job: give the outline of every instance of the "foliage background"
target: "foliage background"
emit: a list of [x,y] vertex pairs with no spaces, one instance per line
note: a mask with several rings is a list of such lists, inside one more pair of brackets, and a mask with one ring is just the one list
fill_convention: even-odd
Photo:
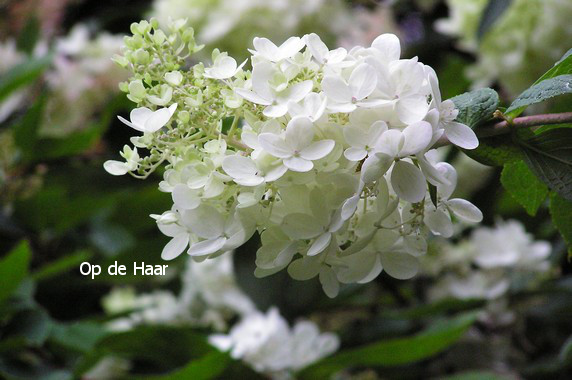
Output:
[[[131,332],[112,334],[103,327],[111,317],[103,312],[101,300],[116,285],[132,285],[140,292],[166,289],[177,292],[181,285],[177,275],[185,264],[182,257],[170,263],[170,275],[163,277],[127,276],[110,276],[103,273],[93,280],[79,274],[79,264],[86,261],[106,267],[115,261],[130,268],[134,261],[161,265],[159,253],[167,241],[147,215],[170,208],[170,196],[157,191],[155,182],[109,176],[102,168],[104,160],[114,158],[131,134],[114,116],[127,113],[131,106],[122,94],[114,93],[81,129],[60,137],[42,136],[38,127],[46,123],[42,110],[51,95],[44,74],[53,63],[50,56],[41,59],[30,55],[20,66],[0,77],[0,101],[22,85],[29,88],[24,105],[0,125],[0,162],[3,174],[0,183],[0,378],[56,379],[80,377],[100,359],[110,354],[133,360],[131,378],[254,378],[259,375],[206,344],[207,331],[183,326],[142,326]],[[275,304],[291,322],[304,315],[317,322],[326,330],[339,332],[343,343],[341,353],[300,373],[302,378],[322,378],[345,369],[337,378],[425,378],[430,377],[467,378],[568,378],[572,364],[572,278],[564,243],[551,221],[546,201],[542,201],[536,215],[531,217],[501,185],[501,168],[495,167],[470,200],[484,212],[484,225],[492,225],[496,218],[519,219],[536,238],[550,241],[554,245],[550,259],[556,275],[533,290],[510,295],[510,306],[517,314],[516,322],[507,326],[489,325],[475,319],[482,300],[428,302],[424,290],[432,280],[421,276],[406,283],[381,275],[371,287],[348,287],[334,300],[325,299],[317,282],[295,282],[283,274],[256,280],[253,275],[257,237],[236,252],[235,265],[239,283],[263,311]],[[31,52],[36,40],[66,35],[78,23],[88,23],[96,30],[127,35],[130,23],[148,16],[150,1],[53,1],[52,8],[42,8],[38,1],[0,1],[0,38],[16,37],[19,49]],[[392,6],[396,21],[409,39],[405,56],[418,55],[421,61],[434,67],[439,74],[444,100],[468,90],[470,83],[464,76],[464,68],[476,57],[457,49],[453,40],[433,31],[434,21],[447,15],[446,5],[438,1],[433,7],[425,7],[426,2],[396,1]],[[570,104],[570,96],[549,105],[553,111]],[[375,8],[375,2],[352,2],[351,7]],[[65,113],[83,105],[68,103],[61,112]],[[499,86],[503,106],[511,103]],[[448,160],[463,153],[451,150]]]

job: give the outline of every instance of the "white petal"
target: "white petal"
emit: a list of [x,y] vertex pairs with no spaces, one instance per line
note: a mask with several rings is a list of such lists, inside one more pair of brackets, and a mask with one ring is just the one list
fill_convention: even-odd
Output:
[[399,252],[383,252],[380,254],[381,264],[385,272],[396,279],[405,280],[414,277],[418,273],[419,267],[418,259],[408,254]]
[[361,170],[361,179],[364,183],[369,184],[381,178],[388,170],[393,162],[393,158],[389,156],[382,153],[377,153],[370,156],[365,160]]
[[367,156],[367,152],[365,149],[361,148],[356,148],[352,147],[350,148],[349,148],[344,151],[344,155],[348,160],[353,161],[359,161],[363,159]]
[[337,296],[339,292],[339,283],[337,279],[334,271],[329,267],[323,266],[319,273],[319,279],[323,289],[326,294],[329,298],[333,298]]
[[331,242],[332,234],[328,232],[326,232],[318,237],[312,244],[309,249],[307,253],[308,256],[314,256],[320,253],[325,250],[330,243]]
[[350,87],[344,82],[342,78],[336,75],[326,75],[323,79],[321,84],[323,90],[329,99],[336,103],[350,103],[352,99],[352,93]]
[[243,179],[249,178],[255,176],[258,170],[255,163],[249,158],[243,156],[237,155],[232,155],[224,158],[222,162],[222,167],[225,172],[229,175],[235,179]]
[[390,61],[399,60],[401,51],[400,46],[400,42],[397,36],[393,34],[387,33],[379,36],[373,41],[371,46],[381,52],[383,57],[386,61]]
[[264,115],[269,118],[278,118],[284,116],[288,111],[288,109],[287,104],[278,104],[276,105],[270,105],[265,108],[263,112]]
[[433,133],[431,125],[427,122],[423,121],[419,121],[406,127],[403,131],[404,142],[402,148],[399,153],[401,157],[417,154],[426,150],[432,138],[432,133]]
[[357,100],[361,100],[368,96],[372,93],[375,88],[377,84],[377,76],[375,70],[371,65],[363,63],[354,69],[351,74],[349,80],[349,84],[352,92],[352,96]]
[[[132,123],[141,128],[145,125],[146,121],[152,116],[153,112],[153,111],[148,108],[144,107],[139,107],[141,108],[136,108],[131,111],[130,114],[130,119]],[[125,120],[124,118],[122,121]]]
[[450,122],[445,125],[445,133],[450,142],[462,148],[467,149],[474,149],[478,147],[479,143],[478,139],[475,133],[471,128],[466,125],[456,122]]
[[265,58],[271,60],[279,58],[279,54],[280,52],[278,47],[272,42],[266,38],[255,37],[253,41],[253,45],[257,52]]
[[104,163],[103,167],[109,174],[117,176],[124,175],[129,171],[126,163],[124,162],[113,160],[109,160]]
[[307,160],[317,160],[322,158],[328,155],[333,149],[335,145],[334,140],[321,140],[313,143],[300,151],[300,156]]
[[288,170],[284,165],[280,165],[267,171],[265,177],[264,175],[264,179],[266,182],[270,182],[275,181],[282,177],[286,172]]
[[470,202],[463,199],[455,198],[447,201],[447,206],[456,216],[465,221],[473,223],[478,223],[482,221],[483,217],[482,212],[474,205]]
[[145,131],[143,126],[137,125],[133,123],[132,123],[121,116],[117,116],[120,121],[130,127],[136,130],[143,132]]
[[214,239],[220,237],[224,231],[224,220],[222,216],[214,207],[205,205],[203,204],[197,208],[186,212],[182,215],[183,223],[190,228],[191,231],[198,236],[205,239]]
[[308,214],[296,213],[288,214],[284,219],[282,225],[283,230],[291,239],[311,239],[318,236],[324,232],[324,228],[316,218]]
[[161,254],[161,258],[164,260],[171,260],[179,256],[185,249],[189,243],[189,237],[188,233],[184,232],[177,235],[170,240],[164,248]]
[[399,99],[396,105],[396,109],[399,120],[406,124],[411,124],[423,120],[427,113],[429,109],[429,104],[428,104],[425,96],[421,95],[415,95]]
[[284,98],[284,102],[293,101],[297,102],[303,99],[310,93],[313,87],[313,81],[307,80],[302,82],[295,84],[289,87],[279,96],[279,100]]
[[144,127],[146,132],[154,132],[160,129],[167,124],[171,117],[171,112],[167,108],[163,108],[156,111],[149,117],[145,123]]
[[453,236],[453,226],[449,214],[441,209],[425,209],[424,222],[431,231],[436,235],[440,235],[447,238]]
[[187,253],[192,256],[199,256],[208,255],[216,252],[220,250],[224,245],[227,239],[223,237],[221,237],[214,239],[210,240],[206,240],[196,243],[192,244]]
[[279,49],[280,53],[280,58],[282,59],[291,57],[298,52],[305,46],[305,42],[301,38],[297,37],[291,37],[280,45]]
[[268,105],[272,104],[272,100],[265,98],[250,90],[240,88],[236,88],[235,87],[234,92],[246,100],[256,104],[267,105]]
[[398,197],[412,203],[417,203],[424,199],[426,194],[426,185],[425,178],[420,170],[412,164],[401,160],[395,163],[391,176],[391,184]]
[[328,53],[329,50],[325,44],[316,33],[311,33],[306,36],[306,43],[308,49],[312,55],[319,63],[323,63],[325,57]]
[[306,147],[310,144],[314,136],[314,129],[313,124],[309,118],[303,116],[299,116],[292,119],[288,124],[286,130],[285,136],[286,144],[290,147],[291,151],[297,150],[300,151]]
[[196,190],[191,189],[185,184],[177,184],[174,188],[172,193],[172,197],[173,201],[177,207],[182,209],[189,210],[197,208],[200,204],[201,201]]
[[288,267],[288,272],[291,277],[296,280],[303,281],[308,280],[314,277],[319,274],[321,264],[320,263],[319,258],[313,257],[303,257],[305,258],[298,259],[292,262]]
[[275,157],[281,158],[285,158],[290,157],[293,153],[290,148],[285,142],[283,138],[275,134],[271,133],[263,133],[259,135],[258,140],[259,143],[264,150],[270,154]]
[[307,172],[313,169],[314,166],[312,162],[303,158],[295,156],[291,156],[293,157],[285,158],[283,161],[284,166],[293,171],[298,172]]

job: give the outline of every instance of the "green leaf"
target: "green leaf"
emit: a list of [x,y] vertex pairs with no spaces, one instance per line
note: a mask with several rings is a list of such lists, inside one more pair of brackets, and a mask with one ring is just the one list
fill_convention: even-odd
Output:
[[40,58],[30,59],[16,66],[0,77],[0,103],[13,92],[24,86],[29,84],[36,80],[45,70],[51,64],[51,56],[48,55]]
[[547,79],[535,84],[526,90],[515,99],[508,109],[506,113],[510,115],[520,109],[524,110],[527,106],[539,103],[551,98],[565,94],[572,93],[572,74],[566,74]]
[[304,370],[299,377],[308,379],[327,378],[332,374],[340,370],[358,366],[399,366],[419,361],[430,357],[448,348],[460,339],[476,319],[477,313],[467,313],[454,318],[438,322],[424,331],[411,337],[388,340],[375,343],[359,348],[348,350],[323,360]]
[[45,342],[49,335],[52,325],[52,321],[46,312],[40,308],[35,308],[22,311],[16,314],[12,320],[3,329],[4,331],[2,339],[3,344],[10,340],[14,340],[21,341],[24,345],[40,346]]
[[40,281],[51,278],[76,268],[84,261],[88,261],[92,254],[92,253],[86,250],[81,250],[70,255],[62,257],[55,261],[45,265],[40,269],[36,271],[32,274],[32,278],[36,281]]
[[516,161],[505,164],[501,176],[501,182],[503,186],[510,194],[513,198],[523,206],[529,215],[534,216],[541,205],[548,195],[548,187],[535,176],[523,161]]
[[499,375],[492,372],[484,371],[469,371],[452,375],[451,376],[441,377],[440,380],[508,380],[512,378]]
[[31,256],[31,251],[28,242],[24,241],[19,244],[6,256],[0,260],[0,304],[6,300],[18,287],[28,273],[28,269]]
[[478,40],[482,40],[482,39],[486,33],[503,14],[507,10],[511,4],[513,0],[489,0],[485,8],[481,17],[479,25],[477,31],[477,36]]
[[16,144],[20,149],[24,157],[29,160],[34,156],[37,140],[38,130],[43,117],[43,113],[47,98],[46,95],[41,95],[35,102],[32,107],[28,110],[24,116],[14,127],[14,139]]
[[165,375],[153,376],[139,376],[138,379],[151,380],[177,380],[182,379],[205,380],[219,378],[219,376],[228,366],[231,360],[228,354],[220,352],[212,352],[200,358],[192,361],[182,368]]
[[37,17],[33,15],[27,20],[26,24],[20,33],[17,40],[17,49],[24,52],[28,54],[32,54],[37,42],[40,35],[40,24]]
[[568,247],[569,258],[572,257],[572,202],[561,197],[555,193],[550,193],[550,204],[549,206],[550,212],[554,225],[558,230],[564,239]]
[[[542,81],[564,75],[572,74],[572,49],[570,49],[557,63],[537,80],[533,85],[541,83]],[[527,107],[519,107],[505,113],[505,115],[512,118],[516,117],[522,113]]]
[[519,146],[506,136],[493,136],[495,137],[480,138],[479,145],[476,149],[470,150],[462,150],[466,155],[479,162],[485,165],[492,166],[502,166],[507,163],[517,161],[522,159],[522,153]]
[[484,88],[462,94],[455,97],[451,98],[459,112],[456,120],[461,123],[465,124],[472,128],[474,128],[480,124],[493,118],[494,111],[497,110],[499,103],[499,96],[495,90],[488,88]]
[[564,198],[568,200],[572,200],[572,129],[568,128],[560,128],[550,130],[526,140],[521,140],[520,142],[524,156],[524,160],[537,177],[547,184],[549,188],[557,192]]

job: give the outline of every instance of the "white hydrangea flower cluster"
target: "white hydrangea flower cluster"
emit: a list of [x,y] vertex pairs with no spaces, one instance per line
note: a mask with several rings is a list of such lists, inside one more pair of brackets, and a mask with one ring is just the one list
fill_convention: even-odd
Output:
[[119,314],[132,311],[128,316],[115,319],[110,322],[109,328],[115,331],[122,331],[131,329],[139,324],[181,324],[204,327],[209,326],[221,331],[226,328],[228,320],[236,315],[247,315],[256,311],[254,304],[250,298],[239,288],[236,282],[231,253],[199,264],[189,259],[181,278],[182,286],[178,296],[168,291],[159,291],[136,295],[134,288],[116,288],[103,299],[103,307],[108,314]]
[[[132,68],[136,76],[122,87],[139,106],[124,123],[144,134],[131,139],[135,148],[126,147],[122,154],[127,161],[107,161],[104,166],[110,174],[146,177],[165,161],[169,162],[159,189],[171,194],[174,204],[172,210],[154,216],[161,231],[171,238],[161,256],[168,261],[185,251],[198,261],[213,258],[242,245],[258,230],[263,244],[257,253],[257,277],[267,276],[286,268],[294,279],[305,280],[318,276],[328,297],[335,297],[341,284],[371,281],[383,271],[402,280],[416,275],[419,257],[425,253],[427,232],[449,237],[453,232],[452,216],[468,222],[480,222],[483,214],[467,200],[451,198],[456,184],[456,172],[450,164],[430,160],[426,154],[442,135],[461,148],[474,149],[479,143],[472,129],[455,121],[458,111],[451,100],[442,101],[435,72],[416,59],[400,59],[400,42],[394,34],[382,34],[368,47],[329,49],[316,34],[290,38],[278,46],[264,38],[254,38],[251,54],[252,71],[247,71],[227,54],[213,51],[213,64],[206,68],[200,63],[187,70],[182,69],[189,55],[198,49],[191,29],[184,28],[184,21],[171,22],[169,37],[151,21],[132,25],[135,36],[126,39],[125,53],[115,61]],[[136,148],[146,148],[151,154],[141,159]],[[436,190],[432,198],[428,189]]]
[[481,41],[477,41],[477,32],[478,26],[488,0],[446,0],[449,7],[449,18],[437,21],[435,27],[439,32],[459,38],[460,48],[477,54],[477,63],[468,70],[467,74],[476,88],[489,85],[497,79],[510,94],[516,95],[529,86],[569,49],[572,36],[572,25],[569,21],[572,16],[572,3],[568,0],[514,0],[506,11],[494,24]]
[[259,372],[268,374],[275,378],[290,378],[280,375],[301,369],[336,351],[339,347],[339,338],[333,333],[321,333],[317,326],[313,322],[305,320],[299,321],[291,328],[276,308],[272,308],[265,314],[258,312],[250,314],[234,326],[227,335],[223,334],[210,335],[209,343],[223,351],[230,351],[231,358],[243,360]]
[[460,299],[477,299],[496,300],[507,294],[513,282],[521,287],[526,287],[550,270],[550,265],[548,260],[551,250],[550,244],[545,241],[534,241],[532,236],[526,233],[524,226],[516,220],[498,221],[494,228],[481,227],[474,230],[469,239],[456,245],[444,243],[439,248],[440,253],[438,257],[429,255],[424,262],[423,268],[425,272],[438,280],[430,292],[430,296],[434,299],[440,299],[448,296]]

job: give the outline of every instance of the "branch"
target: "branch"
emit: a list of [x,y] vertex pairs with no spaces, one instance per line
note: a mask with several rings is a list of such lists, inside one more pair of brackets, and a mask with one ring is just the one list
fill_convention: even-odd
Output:
[[[546,125],[572,123],[572,112],[567,112],[563,113],[545,114],[519,117],[512,120],[512,122],[504,121],[497,122],[475,129],[475,132],[479,138],[485,138],[509,133],[512,128],[522,128]],[[443,146],[451,144],[449,140],[444,135],[434,144],[433,148],[437,148]]]

